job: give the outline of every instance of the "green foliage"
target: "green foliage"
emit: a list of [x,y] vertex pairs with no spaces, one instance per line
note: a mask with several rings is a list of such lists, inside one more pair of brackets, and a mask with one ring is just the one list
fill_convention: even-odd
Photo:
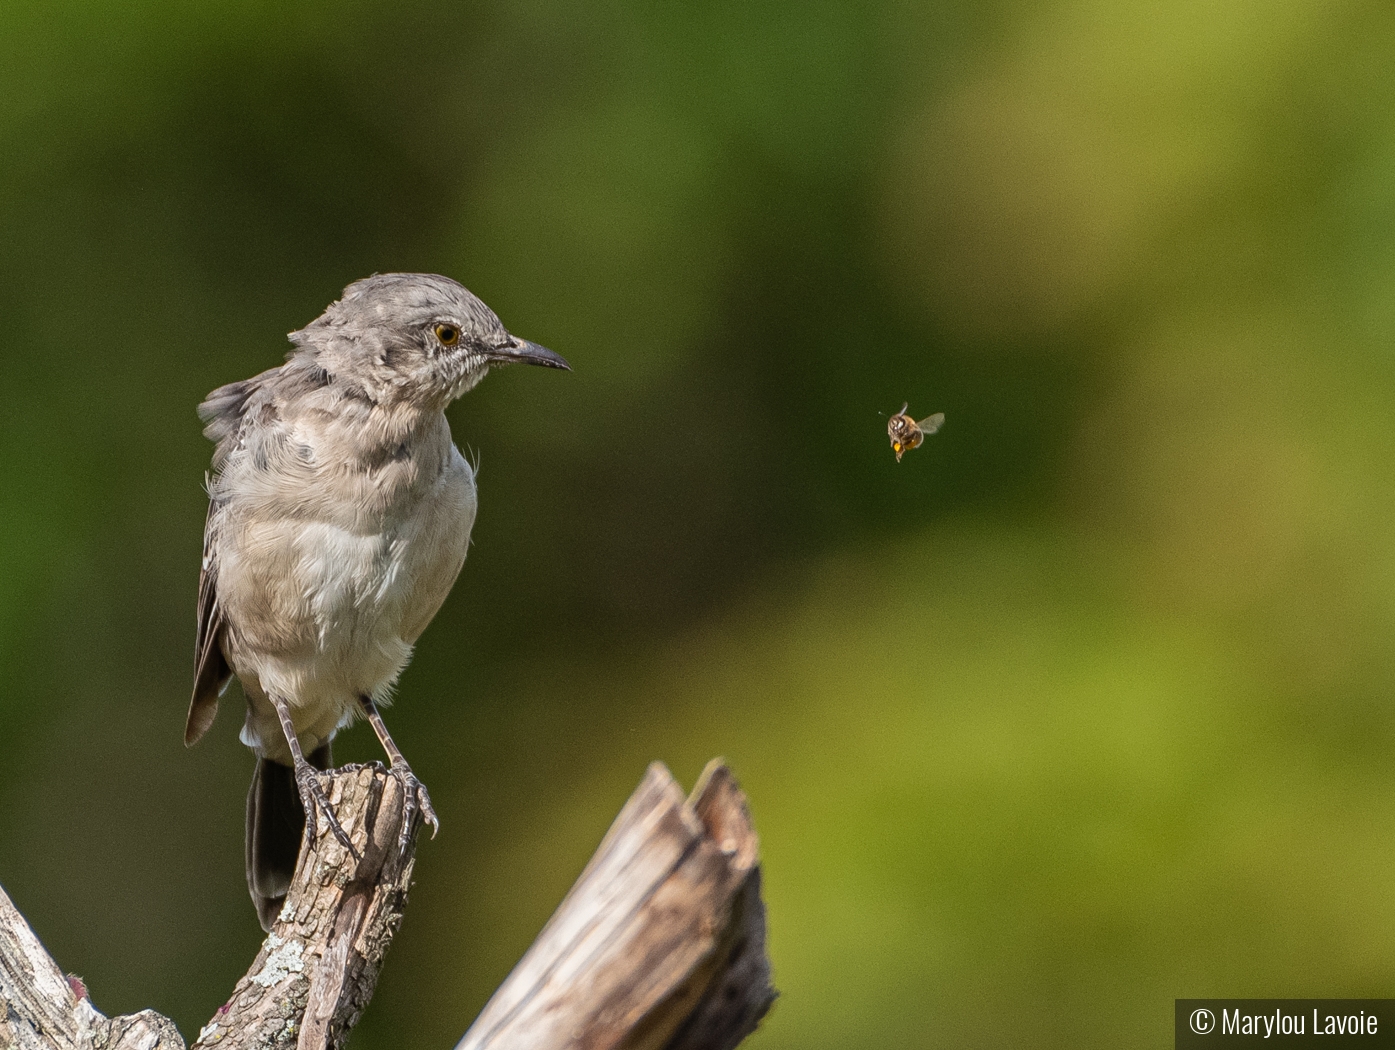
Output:
[[[355,1046],[450,1046],[550,913],[651,757],[690,782],[708,756],[724,753],[751,793],[763,844],[780,1003],[753,1047],[1168,1045],[1175,995],[1379,995],[1394,965],[1392,798],[1395,439],[1389,426],[1395,310],[1392,13],[1376,4],[1265,3],[809,4],[656,5],[350,0],[273,4],[9,0],[0,11],[0,716],[0,877],[64,966],[85,975],[104,1011],[159,1007],[195,1033],[254,953],[258,930],[241,881],[241,805],[251,761],[237,742],[237,692],[204,746],[182,750],[207,455],[193,409],[208,389],[278,363],[284,342],[354,278],[395,268],[448,272],[482,295],[513,330],[566,354],[576,372],[501,371],[451,410],[457,439],[482,456],[477,540],[456,591],[423,641],[387,718],[441,811],[442,837],[422,847],[413,907]],[[908,399],[913,413],[946,412],[946,428],[896,465],[883,420]],[[342,737],[340,759],[377,757],[370,733]]]

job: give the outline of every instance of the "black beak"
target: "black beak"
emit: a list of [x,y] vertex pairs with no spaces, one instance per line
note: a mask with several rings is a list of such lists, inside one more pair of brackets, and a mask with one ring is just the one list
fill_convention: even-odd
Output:
[[523,363],[567,370],[571,370],[567,361],[556,353],[538,344],[510,336],[510,341],[504,345],[486,350],[486,356],[492,363]]

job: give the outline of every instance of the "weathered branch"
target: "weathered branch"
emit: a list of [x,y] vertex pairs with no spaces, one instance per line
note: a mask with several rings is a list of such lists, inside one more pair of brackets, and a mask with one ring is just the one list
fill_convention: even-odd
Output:
[[[311,849],[303,849],[285,906],[252,965],[227,1002],[198,1035],[194,1048],[292,1048],[318,1050],[341,1047],[373,992],[386,950],[400,922],[410,880],[418,821],[403,852],[398,844],[403,812],[401,783],[379,764],[347,766],[321,777],[339,819],[362,858],[356,866],[322,821],[322,832]],[[0,1050],[184,1050],[185,1045],[171,1021],[152,1011],[107,1020],[94,1008],[80,981],[65,978],[7,897],[0,890]]]
[[528,952],[494,996],[455,1050],[560,1050],[566,1046],[598,1050],[728,1050],[752,1032],[775,998],[765,951],[765,916],[759,892],[758,841],[744,797],[724,764],[711,762],[688,801],[666,768],[655,762],[612,826],[590,863]]
[[230,999],[201,1031],[191,1050],[280,1047],[314,1050],[341,1047],[373,993],[386,951],[401,921],[413,865],[419,810],[404,853],[398,846],[403,811],[401,782],[376,763],[365,766],[344,766],[322,779],[336,814],[362,858],[356,866],[323,820],[313,850],[303,850],[284,907],[247,974],[238,983]]
[[[688,801],[664,767],[653,764],[560,908],[460,1043],[456,1050],[608,1050],[729,1050],[754,1028],[772,1003],[756,836],[741,792],[723,764],[713,762]],[[344,767],[322,777],[327,791],[362,860],[356,865],[326,827],[301,857],[285,906],[250,969],[196,1040],[193,1050],[284,1047],[325,1050],[342,1047],[374,990],[385,953],[401,921],[411,875],[419,818],[410,830],[405,851],[398,847],[403,812],[401,783],[380,765]],[[63,975],[11,902],[0,889],[0,1050],[185,1050],[172,1022],[152,1011],[109,1019],[95,1010],[80,980]]]
[[80,980],[65,977],[4,891],[0,888],[0,1050],[184,1050],[184,1043],[172,1022],[152,1010],[108,1020],[93,1007]]

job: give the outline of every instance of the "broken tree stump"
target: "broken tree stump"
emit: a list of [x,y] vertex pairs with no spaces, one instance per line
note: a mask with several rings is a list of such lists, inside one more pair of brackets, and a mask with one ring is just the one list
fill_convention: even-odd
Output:
[[[654,763],[558,910],[457,1046],[457,1050],[730,1050],[755,1028],[775,998],[766,950],[757,838],[742,792],[723,763],[711,762],[688,800],[663,765]],[[302,853],[285,905],[250,969],[193,1044],[195,1050],[278,1047],[317,1050],[342,1047],[373,993],[387,949],[400,923],[411,878],[419,815],[400,850],[402,785],[378,763],[336,769],[320,778],[362,860],[356,864],[326,827]],[[152,1011],[108,1019],[95,1009],[80,979],[64,976],[7,896],[0,889],[0,1050],[185,1050],[174,1023]]]
[[774,1000],[765,948],[765,915],[759,892],[758,842],[743,795],[723,763],[710,762],[689,801],[664,766],[653,763],[583,873],[527,953],[487,1005],[455,1050],[559,1050],[573,1046],[597,1050],[729,1050],[754,1029]]

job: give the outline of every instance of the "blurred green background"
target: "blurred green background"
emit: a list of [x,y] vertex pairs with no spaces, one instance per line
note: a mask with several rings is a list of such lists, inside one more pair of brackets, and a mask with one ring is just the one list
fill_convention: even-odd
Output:
[[[1170,1046],[1174,996],[1391,995],[1395,962],[1395,77],[1395,8],[1368,0],[1119,0],[680,3],[400,0],[4,0],[0,26],[0,880],[65,968],[84,975],[104,1012],[158,1007],[192,1036],[223,1000],[261,940],[242,877],[242,810],[249,771],[235,692],[203,745],[183,749],[208,454],[193,409],[209,389],[278,364],[286,332],[311,320],[349,281],[379,270],[434,270],[463,280],[518,333],[567,355],[575,373],[502,370],[451,409],[456,439],[482,456],[477,542],[453,595],[421,643],[387,721],[432,792],[444,830],[420,849],[413,903],[355,1047],[451,1047],[551,912],[652,758],[690,784],[709,756],[726,754],[750,794],[763,845],[779,1003],[752,1048]],[[887,446],[884,416],[909,400],[913,413],[947,412],[947,427],[898,465]],[[336,745],[340,760],[378,757],[370,731],[358,726]]]

